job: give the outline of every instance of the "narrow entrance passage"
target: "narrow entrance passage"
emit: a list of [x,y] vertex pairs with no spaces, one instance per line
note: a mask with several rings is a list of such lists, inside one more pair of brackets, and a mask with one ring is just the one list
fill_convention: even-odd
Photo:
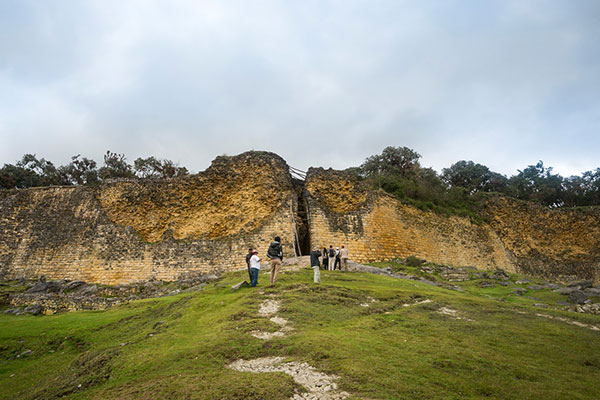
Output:
[[310,252],[310,232],[308,224],[308,216],[305,197],[304,194],[304,181],[297,179],[293,179],[294,187],[297,198],[297,213],[295,217],[295,234],[297,235],[295,243],[296,251],[297,255],[308,255]]

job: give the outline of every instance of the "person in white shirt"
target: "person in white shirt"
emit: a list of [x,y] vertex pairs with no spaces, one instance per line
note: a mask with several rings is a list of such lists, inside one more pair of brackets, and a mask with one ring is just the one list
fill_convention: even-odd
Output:
[[255,287],[257,285],[258,281],[258,277],[261,266],[260,265],[261,258],[258,257],[258,252],[254,249],[253,254],[250,258],[249,262],[250,268],[250,273],[252,277],[251,282],[251,287]]

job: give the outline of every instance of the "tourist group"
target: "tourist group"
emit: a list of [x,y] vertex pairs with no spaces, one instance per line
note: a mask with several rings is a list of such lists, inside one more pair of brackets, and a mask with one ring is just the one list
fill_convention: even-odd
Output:
[[[330,245],[329,248],[324,247],[322,252],[316,247],[310,252],[310,260],[311,266],[314,272],[314,283],[320,283],[320,273],[321,263],[319,259],[321,256],[323,268],[333,272],[336,268],[342,271],[348,271],[348,251],[342,244],[341,248]],[[267,253],[271,265],[270,276],[270,284],[273,285],[276,283],[283,259],[283,252],[280,237],[275,237],[273,242],[269,246]],[[258,251],[254,248],[250,248],[246,258],[251,286],[254,287],[257,285],[259,272],[261,267],[260,263],[262,260],[258,255]]]

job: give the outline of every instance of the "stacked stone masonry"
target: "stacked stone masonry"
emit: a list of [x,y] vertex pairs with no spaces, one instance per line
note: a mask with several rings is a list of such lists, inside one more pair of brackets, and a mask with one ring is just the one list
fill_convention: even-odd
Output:
[[600,214],[597,210],[552,210],[538,205],[502,197],[490,199],[486,216],[490,223],[472,223],[468,218],[440,215],[411,207],[384,193],[366,190],[352,175],[339,171],[310,168],[307,177],[305,197],[308,205],[311,245],[319,248],[346,245],[353,260],[363,263],[415,256],[437,263],[453,266],[472,266],[482,269],[501,269],[561,280],[588,279],[600,280]]
[[153,182],[115,182],[98,188],[80,187],[43,188],[1,192],[0,197],[0,276],[5,279],[25,277],[34,278],[44,275],[49,279],[68,279],[111,284],[118,284],[151,279],[172,280],[189,273],[211,273],[243,268],[248,247],[255,246],[263,256],[274,237],[280,235],[286,255],[292,253],[292,221],[298,207],[287,164],[275,154],[251,152],[234,157],[219,157],[206,172],[188,178]]
[[[34,278],[44,275],[49,279],[67,279],[112,284],[128,283],[148,279],[173,280],[190,273],[211,273],[244,268],[247,248],[255,245],[262,256],[275,235],[282,237],[285,257],[294,254],[294,237],[298,222],[298,198],[286,162],[274,153],[248,152],[232,157],[217,157],[208,170],[193,176],[164,181],[126,181],[109,183],[99,187],[54,187],[0,192],[0,278]],[[583,211],[552,210],[528,203],[502,198],[489,200],[487,223],[474,224],[467,218],[442,216],[406,205],[391,196],[365,188],[350,175],[339,171],[310,168],[304,187],[302,208],[307,210],[310,246],[346,245],[352,259],[359,262],[388,260],[412,255],[441,264],[505,270],[561,279],[600,279],[600,213],[591,209]]]

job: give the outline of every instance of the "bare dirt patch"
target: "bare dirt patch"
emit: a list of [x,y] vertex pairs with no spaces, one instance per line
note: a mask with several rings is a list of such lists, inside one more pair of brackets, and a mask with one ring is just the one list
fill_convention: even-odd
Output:
[[295,393],[291,400],[333,400],[344,399],[350,396],[348,392],[339,391],[336,381],[339,377],[332,375],[328,375],[318,371],[307,363],[301,362],[284,362],[284,357],[267,357],[251,360],[238,360],[228,365],[228,368],[242,372],[262,373],[277,372],[282,372],[291,376],[295,382],[304,387],[308,391],[305,393]]

